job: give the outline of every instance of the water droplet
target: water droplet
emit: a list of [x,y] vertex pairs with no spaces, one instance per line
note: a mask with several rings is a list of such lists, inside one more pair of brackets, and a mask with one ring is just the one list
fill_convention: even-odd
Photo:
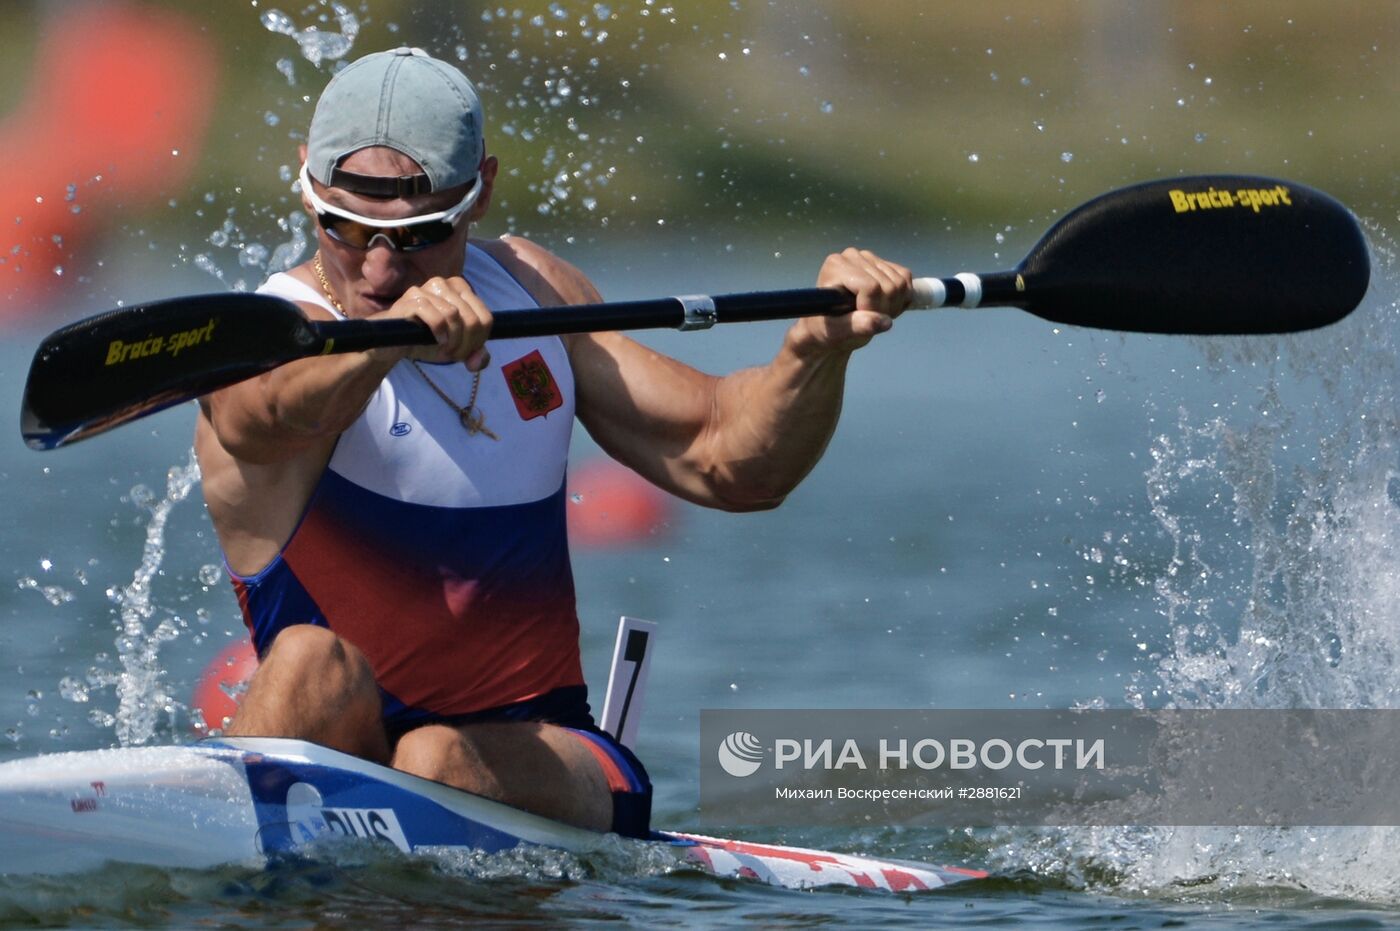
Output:
[[206,564],[201,567],[198,572],[198,578],[201,584],[207,587],[211,587],[216,585],[221,581],[223,573],[222,567],[216,564]]
[[198,253],[192,261],[194,265],[201,270],[211,275],[221,281],[224,281],[224,275],[222,271],[209,255],[204,253]]
[[454,50],[454,54],[459,61],[466,61],[468,58],[468,50],[466,46],[458,44]]
[[239,257],[239,264],[244,267],[257,267],[266,263],[269,251],[266,247],[258,243],[247,243],[240,248]]
[[222,247],[227,245],[229,241],[229,237],[227,233],[222,230],[216,230],[209,235],[208,240],[210,243],[218,247]]
[[66,700],[77,703],[83,703],[89,701],[90,696],[88,687],[83,681],[71,676],[66,676],[59,683],[59,695]]
[[280,121],[280,117],[275,113],[271,111],[266,111],[263,116],[264,123],[270,127],[274,127],[278,125]]
[[77,185],[72,183],[67,185],[66,190],[65,200],[70,202],[76,199]]
[[289,85],[295,84],[295,62],[290,58],[282,58],[277,61],[275,66],[277,71],[285,77]]
[[834,110],[834,104],[830,101],[823,101],[820,106],[820,109],[823,114],[831,114]]
[[97,708],[93,708],[88,713],[87,718],[90,723],[96,726],[104,728],[112,727],[115,723],[115,718],[112,714]]
[[1069,163],[1073,161],[1074,156],[1072,152],[1068,151],[1063,151],[1060,156],[1060,160],[1065,163]]
[[1194,136],[1194,141],[1197,143],[1201,143],[1205,141],[1208,135],[1204,132],[1197,132]]
[[70,603],[76,600],[76,596],[62,587],[56,586],[46,586],[41,589],[41,593],[50,604],[54,606],[59,606],[63,604]]
[[217,683],[219,688],[228,698],[238,701],[247,692],[248,684],[247,680],[236,682],[230,682],[221,680]]
[[980,161],[980,157],[978,153],[970,153],[968,156],[968,161],[971,163],[976,163]]
[[278,9],[270,9],[263,13],[260,20],[265,29],[279,34],[292,35],[296,34],[296,28],[289,17]]

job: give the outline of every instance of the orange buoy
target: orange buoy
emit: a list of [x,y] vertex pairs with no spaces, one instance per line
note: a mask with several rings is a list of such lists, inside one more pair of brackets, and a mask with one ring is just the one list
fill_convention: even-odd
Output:
[[597,458],[571,469],[568,491],[568,526],[571,545],[594,547],[619,547],[651,542],[663,536],[668,532],[674,509],[673,499],[633,471],[609,459]]
[[238,710],[238,698],[258,666],[258,659],[250,641],[245,638],[228,644],[206,666],[195,687],[191,702],[191,711],[200,710],[205,724],[201,730],[221,730]]

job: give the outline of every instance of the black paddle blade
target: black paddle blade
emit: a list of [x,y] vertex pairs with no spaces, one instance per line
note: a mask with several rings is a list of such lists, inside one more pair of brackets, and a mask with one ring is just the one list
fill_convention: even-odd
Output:
[[55,331],[38,347],[29,373],[21,409],[21,428],[26,443],[34,449],[53,449],[316,352],[322,341],[298,308],[288,301],[265,295],[234,293],[172,299],[114,311],[89,318]]
[[1328,195],[1299,184],[1262,177],[1215,175],[1158,180],[1108,193],[1072,211],[1050,230],[1017,269],[1024,299],[1015,303],[1038,316],[1058,323],[1155,333],[1192,334],[1280,333],[1311,329],[1340,320],[1360,303],[1369,284],[1370,264],[1365,239],[1352,213]]

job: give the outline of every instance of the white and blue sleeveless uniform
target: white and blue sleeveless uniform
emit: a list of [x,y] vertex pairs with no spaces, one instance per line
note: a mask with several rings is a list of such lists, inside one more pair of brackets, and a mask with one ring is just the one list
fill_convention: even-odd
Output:
[[[424,721],[498,716],[545,720],[576,727],[591,727],[579,653],[579,633],[566,533],[565,477],[575,400],[572,369],[559,337],[489,341],[492,364],[482,372],[476,404],[497,440],[465,430],[456,411],[438,396],[412,364],[400,361],[387,375],[357,420],[342,434],[297,528],[278,556],[256,576],[232,576],[243,614],[260,655],[287,625],[307,622],[327,627],[359,648],[368,659],[384,696],[386,725],[393,735]],[[534,299],[500,264],[478,247],[469,248],[464,276],[490,308],[536,307]],[[422,364],[441,390],[463,407],[471,396],[473,376],[462,364]],[[330,308],[321,293],[286,274],[276,274],[259,291]]]

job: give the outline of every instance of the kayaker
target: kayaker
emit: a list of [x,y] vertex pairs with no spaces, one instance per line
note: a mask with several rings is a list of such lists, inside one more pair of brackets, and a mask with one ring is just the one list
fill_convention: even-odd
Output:
[[776,507],[818,461],[837,423],[849,355],[890,325],[910,300],[911,273],[866,251],[848,249],[824,260],[816,284],[854,291],[859,309],[846,317],[802,319],[791,326],[771,363],[718,378],[701,373],[617,333],[495,341],[488,346],[492,308],[598,302],[600,293],[579,270],[527,239],[468,240],[469,230],[490,208],[500,164],[486,149],[480,98],[458,68],[403,47],[363,57],[340,71],[322,92],[302,151],[302,204],[316,220],[316,255],[259,289],[294,300],[313,319],[414,317],[437,336],[436,347],[378,349],[299,361],[202,398],[195,439],[207,505],[261,663],[227,733],[303,738],[580,826],[643,837],[649,828],[650,784],[637,758],[593,725],[580,663],[578,622],[566,541],[565,467],[574,417],[613,457],[673,494],[704,505],[738,512]]

